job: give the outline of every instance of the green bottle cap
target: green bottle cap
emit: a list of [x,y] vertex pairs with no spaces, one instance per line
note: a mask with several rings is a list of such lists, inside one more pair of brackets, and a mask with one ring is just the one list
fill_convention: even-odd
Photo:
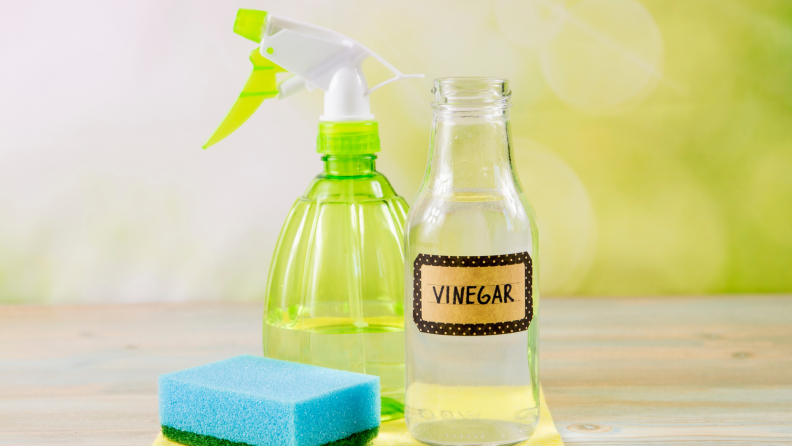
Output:
[[375,121],[355,121],[351,122],[333,121],[319,122],[319,131],[317,139],[317,152],[322,154],[333,155],[351,155],[372,154],[380,151],[380,143],[378,133],[378,123]]

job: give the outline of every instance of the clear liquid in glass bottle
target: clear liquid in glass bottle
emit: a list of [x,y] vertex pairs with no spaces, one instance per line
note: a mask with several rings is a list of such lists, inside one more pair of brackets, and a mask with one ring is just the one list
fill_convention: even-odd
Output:
[[421,442],[438,445],[505,445],[519,442],[531,437],[539,418],[537,331],[538,292],[535,285],[538,277],[538,233],[533,209],[524,194],[513,165],[509,116],[510,92],[507,80],[488,78],[443,78],[435,81],[434,117],[427,171],[420,190],[407,219],[405,237],[406,285],[405,310],[406,388],[405,417],[410,433]]

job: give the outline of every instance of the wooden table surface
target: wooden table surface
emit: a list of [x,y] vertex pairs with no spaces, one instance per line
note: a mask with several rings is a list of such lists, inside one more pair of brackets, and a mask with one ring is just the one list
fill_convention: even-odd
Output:
[[[792,445],[792,296],[741,296],[696,298],[545,298],[541,310],[541,380],[556,424],[567,445]],[[261,354],[262,305],[254,303],[94,305],[90,306],[0,306],[0,445],[150,445],[158,432],[156,384],[157,375],[244,353]]]

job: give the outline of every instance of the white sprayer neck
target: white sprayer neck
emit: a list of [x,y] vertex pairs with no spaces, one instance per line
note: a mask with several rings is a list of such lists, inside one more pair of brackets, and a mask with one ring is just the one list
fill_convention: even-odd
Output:
[[374,116],[370,111],[370,107],[367,82],[360,67],[356,68],[347,67],[338,70],[333,77],[328,88],[325,92],[324,99],[324,114],[320,117],[320,121],[352,121],[373,120]]

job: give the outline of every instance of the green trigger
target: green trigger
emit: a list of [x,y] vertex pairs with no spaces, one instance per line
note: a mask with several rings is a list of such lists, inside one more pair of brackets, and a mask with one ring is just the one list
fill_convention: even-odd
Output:
[[276,73],[285,71],[284,69],[260,55],[259,50],[257,49],[250,53],[250,59],[253,64],[253,70],[239,97],[223,121],[203,147],[205,149],[217,143],[232,133],[251,117],[265,99],[277,97],[278,93],[276,77]]

